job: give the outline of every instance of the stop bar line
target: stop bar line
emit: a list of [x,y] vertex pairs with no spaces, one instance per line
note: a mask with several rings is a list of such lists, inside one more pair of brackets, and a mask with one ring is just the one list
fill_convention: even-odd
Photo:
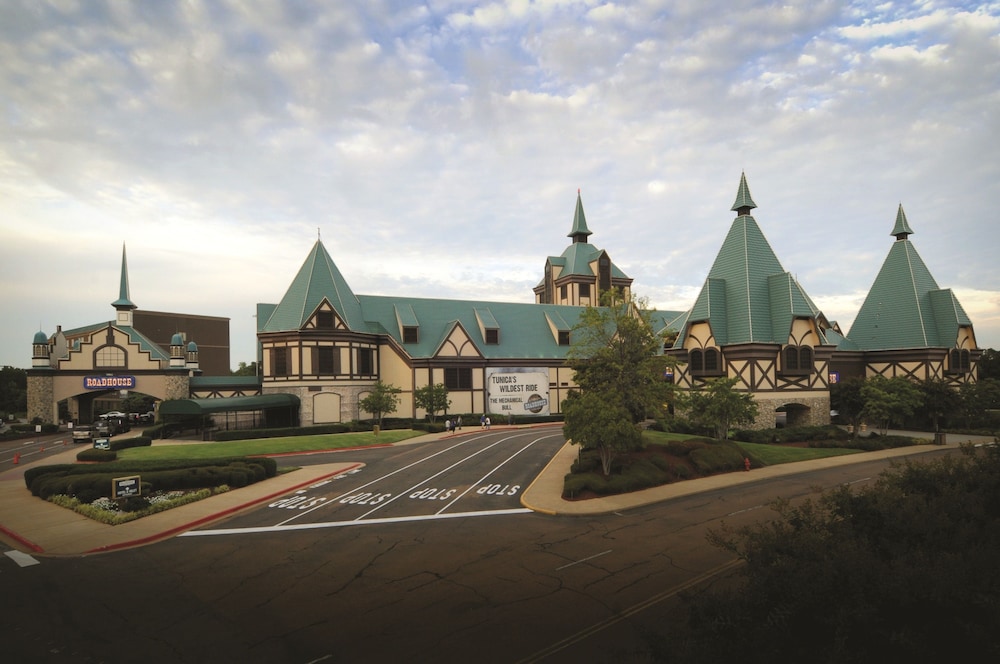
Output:
[[494,516],[533,513],[533,510],[526,508],[515,508],[511,509],[442,514],[367,519],[359,521],[355,520],[307,524],[300,524],[222,529],[198,530],[181,533],[178,537],[190,537],[280,532],[294,530],[304,530],[380,524],[413,522],[470,517]]

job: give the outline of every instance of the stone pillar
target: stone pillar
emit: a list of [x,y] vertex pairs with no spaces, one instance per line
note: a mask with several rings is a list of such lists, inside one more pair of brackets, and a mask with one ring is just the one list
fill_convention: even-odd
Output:
[[34,374],[29,374],[27,378],[27,418],[30,423],[37,418],[44,424],[53,424],[58,423],[58,405],[55,401],[54,392],[54,374],[49,372]]

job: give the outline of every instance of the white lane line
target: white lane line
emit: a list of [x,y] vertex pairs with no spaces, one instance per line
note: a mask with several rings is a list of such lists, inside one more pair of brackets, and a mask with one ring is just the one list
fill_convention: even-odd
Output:
[[26,567],[41,564],[38,560],[29,555],[19,551],[13,550],[4,552],[5,554],[21,567]]
[[731,516],[748,512],[763,508],[766,506],[762,504],[760,504],[755,506],[748,508],[728,513],[726,516]]
[[441,514],[476,487],[480,485],[495,472],[512,460],[522,452],[532,446],[536,443],[547,438],[555,437],[559,434],[553,434],[540,437],[530,442],[487,473],[468,488],[449,502],[436,513]]
[[376,507],[357,517],[355,520],[361,520],[395,501],[400,498],[407,496],[416,489],[425,485],[432,480],[486,451],[511,439],[518,437],[518,433],[498,440],[457,461],[449,466],[430,476],[423,479],[402,492],[381,503]]
[[256,533],[270,533],[294,530],[324,529],[351,526],[385,524],[472,517],[496,516],[533,513],[533,510],[525,508],[516,508],[512,509],[458,513],[439,515],[427,515],[369,519],[362,521],[356,520],[337,522],[302,524],[224,529],[199,530],[182,533],[177,537],[190,537],[247,534]]
[[441,454],[448,452],[461,446],[479,439],[479,437],[474,437],[437,452],[427,457],[422,458],[396,470],[374,479],[369,482],[358,487],[345,492],[333,498],[329,501],[323,502],[276,525],[282,526],[300,517],[310,513],[322,507],[337,504],[339,500],[349,495],[362,490],[374,484],[429,460]]
[[556,568],[556,571],[560,571],[578,564],[589,561],[612,552],[614,550],[609,550],[599,553],[595,554],[586,558],[572,562],[562,566]]

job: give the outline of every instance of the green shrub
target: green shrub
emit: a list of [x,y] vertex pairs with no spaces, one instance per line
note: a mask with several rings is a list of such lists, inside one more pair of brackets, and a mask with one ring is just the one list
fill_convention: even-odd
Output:
[[[129,496],[119,500],[118,503],[119,509],[123,512],[138,512],[149,508],[150,504],[148,499],[142,496]],[[93,502],[91,501],[85,501],[81,500],[81,502]]]
[[714,445],[702,447],[693,451],[689,456],[696,469],[703,475],[737,470],[743,467],[744,455],[734,444],[720,443]]
[[110,462],[116,460],[118,454],[113,450],[105,450],[93,448],[87,448],[79,452],[76,456],[77,460],[81,462]]
[[151,445],[152,439],[148,436],[143,435],[125,439],[111,440],[110,443],[111,450],[118,451],[131,448],[149,446]]

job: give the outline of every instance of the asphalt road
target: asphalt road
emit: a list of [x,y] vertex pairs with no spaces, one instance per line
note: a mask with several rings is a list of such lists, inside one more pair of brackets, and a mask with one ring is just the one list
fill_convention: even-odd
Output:
[[707,532],[725,522],[736,527],[769,517],[768,503],[777,496],[795,500],[842,483],[861,485],[875,478],[886,462],[851,465],[701,494],[602,517],[552,517],[518,510],[516,492],[535,476],[561,441],[558,437],[532,440],[552,433],[472,432],[461,440],[338,454],[336,460],[364,460],[362,471],[288,497],[217,526],[146,547],[86,558],[48,559],[24,568],[0,557],[0,624],[5,662],[259,662],[301,664],[317,662],[642,662],[671,638],[672,625],[683,613],[682,595],[725,580],[733,560],[705,542]]

